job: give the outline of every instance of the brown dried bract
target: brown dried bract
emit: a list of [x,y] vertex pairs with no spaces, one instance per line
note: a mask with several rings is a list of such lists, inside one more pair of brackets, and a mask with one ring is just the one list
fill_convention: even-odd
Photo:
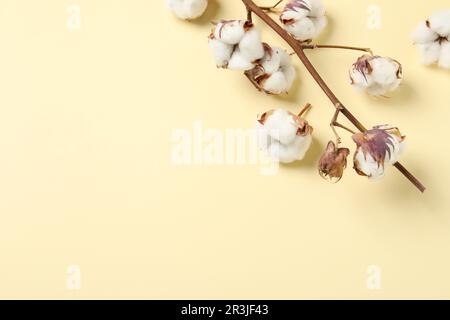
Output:
[[319,175],[325,179],[337,182],[342,178],[344,170],[347,166],[347,158],[351,151],[347,148],[336,148],[335,142],[330,141],[327,146],[319,161]]

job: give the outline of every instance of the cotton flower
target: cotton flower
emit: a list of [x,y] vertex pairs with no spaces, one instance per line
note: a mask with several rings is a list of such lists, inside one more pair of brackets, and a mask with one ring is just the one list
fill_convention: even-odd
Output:
[[259,60],[254,68],[246,72],[247,77],[248,76],[258,89],[270,94],[276,94],[287,93],[291,87],[296,76],[296,72],[294,66],[292,65],[291,58],[285,50],[277,47],[272,47],[264,43],[265,56]]
[[320,0],[291,0],[285,7],[280,17],[280,19],[286,31],[288,32],[296,39],[303,42],[314,39],[323,31],[327,24],[327,18],[325,14],[325,9]]
[[357,133],[352,137],[357,146],[354,156],[354,169],[359,175],[366,176],[371,179],[375,180],[381,178],[384,174],[386,165],[392,165],[398,162],[399,157],[403,150],[405,137],[401,135],[400,131],[396,128],[386,125],[384,126],[378,126],[363,133]]
[[256,128],[259,147],[272,158],[277,161],[284,163],[289,163],[303,159],[312,142],[312,136],[313,128],[301,117],[282,109],[277,109],[265,113],[258,119]]
[[434,13],[428,21],[421,22],[413,34],[413,40],[421,57],[422,63],[428,65],[433,64],[437,64],[441,67],[448,69],[450,69],[450,10]]
[[334,142],[330,141],[327,146],[319,161],[319,173],[324,179],[328,179],[334,182],[338,181],[342,178],[344,170],[347,166],[347,158],[350,154],[350,150],[346,148],[337,148]]
[[203,14],[206,9],[208,4],[208,0],[166,0],[166,4],[171,11],[180,19],[189,20],[195,19],[199,17]]
[[254,27],[251,23],[240,20],[223,20],[215,25],[209,37],[209,46],[213,54],[217,67],[245,71],[251,70],[255,67],[257,60],[261,59],[265,54],[259,30]]
[[402,80],[402,67],[400,63],[393,59],[385,57],[367,55],[363,55],[353,64],[350,70],[350,76],[351,84],[357,89],[366,92],[371,95],[378,96],[383,95],[398,88]]

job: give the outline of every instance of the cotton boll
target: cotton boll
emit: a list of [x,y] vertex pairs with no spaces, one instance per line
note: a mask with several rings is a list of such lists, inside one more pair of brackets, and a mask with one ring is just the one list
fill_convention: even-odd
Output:
[[259,147],[274,159],[283,163],[289,163],[298,160],[302,160],[310,147],[312,140],[311,136],[313,129],[305,120],[285,110],[279,109],[277,110],[272,110],[263,114],[258,120],[256,127]]
[[210,37],[209,42],[209,46],[213,54],[217,67],[226,67],[228,64],[234,49],[234,47],[233,46],[213,38],[211,39]]
[[278,109],[273,112],[267,119],[265,123],[265,128],[269,131],[269,135],[274,139],[278,140],[283,144],[290,144],[295,139],[298,128],[292,117],[292,114],[283,109]]
[[431,29],[437,33],[442,37],[447,37],[450,33],[450,10],[446,10],[448,11],[443,11],[434,13],[430,18],[429,21]]
[[426,21],[420,23],[413,34],[413,39],[421,58],[421,62],[426,65],[435,64],[444,68],[450,69],[450,56],[449,52],[450,32],[450,10],[445,11],[436,12]]
[[448,69],[450,69],[450,42],[447,42],[442,44],[441,49],[440,56],[438,64],[441,67]]
[[399,158],[403,151],[404,147],[404,141],[405,137],[401,135],[400,131],[396,128],[387,125],[383,126],[378,126],[363,133],[357,133],[352,137],[357,146],[357,147],[354,157],[354,168],[358,174],[368,177],[375,180],[380,178],[385,174],[385,169],[388,165],[392,165],[398,162]]
[[285,30],[289,33],[296,39],[300,41],[307,41],[317,37],[322,32],[326,26],[328,21],[325,15],[325,9],[320,0],[291,0],[285,7],[280,17],[280,19],[284,26]]
[[171,11],[180,19],[190,20],[195,19],[201,16],[207,8],[208,2],[207,0],[166,0],[166,4]]
[[398,88],[402,79],[402,67],[398,62],[390,58],[386,58],[377,56],[364,55],[355,62],[350,70],[350,77],[352,85],[359,90],[363,90],[368,94],[376,96],[383,95]]
[[265,54],[263,58],[259,60],[255,67],[247,72],[246,74],[259,89],[269,94],[278,94],[287,93],[291,87],[296,76],[295,68],[292,65],[291,59],[285,50],[277,47],[272,48],[266,44],[264,46],[265,50]]
[[244,25],[245,27],[245,22],[241,20],[233,20],[225,21],[225,20],[220,22],[215,26],[214,33],[214,37],[219,40],[227,44],[234,45],[238,44],[242,39],[245,33]]
[[264,55],[264,49],[263,45],[261,41],[261,35],[258,29],[252,28],[246,32],[243,37],[239,43],[239,49],[242,55],[246,59],[251,62],[255,62],[256,60],[261,59]]
[[253,69],[256,65],[256,61],[264,56],[264,49],[259,31],[246,21],[240,20],[223,20],[215,25],[209,37],[209,44],[218,67],[227,68],[233,70],[245,71]]

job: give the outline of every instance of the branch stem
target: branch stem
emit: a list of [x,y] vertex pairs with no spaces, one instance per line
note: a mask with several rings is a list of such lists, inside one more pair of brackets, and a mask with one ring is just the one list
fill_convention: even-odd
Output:
[[[302,44],[289,35],[285,30],[251,0],[241,0],[245,5],[248,11],[252,12],[256,15],[282,38],[295,52],[305,67],[335,107],[340,106],[340,111],[359,131],[363,132],[367,130],[357,118],[344,106],[325,82],[310,61],[304,52]],[[400,163],[396,163],[394,166],[413,184],[422,192],[427,188],[404,167]]]
[[301,118],[303,116],[312,108],[312,105],[309,103],[307,103],[299,113],[298,116],[299,117]]
[[348,50],[363,51],[368,53],[371,55],[373,55],[373,53],[371,49],[369,48],[355,47],[351,46],[333,45],[329,45],[309,44],[302,44],[302,49],[341,49]]
[[285,0],[279,0],[277,3],[272,6],[260,6],[259,8],[265,11],[269,11],[270,12],[274,9]]

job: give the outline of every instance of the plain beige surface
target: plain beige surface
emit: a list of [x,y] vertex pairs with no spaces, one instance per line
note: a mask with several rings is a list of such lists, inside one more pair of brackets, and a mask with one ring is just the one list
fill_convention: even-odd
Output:
[[[390,123],[399,126],[408,139],[408,149],[401,161],[429,187],[423,196],[393,169],[381,183],[371,183],[347,169],[344,179],[337,185],[328,184],[317,175],[316,164],[321,151],[332,134],[328,126],[334,108],[296,59],[300,78],[289,97],[269,97],[257,92],[240,73],[215,69],[207,44],[211,20],[244,17],[245,12],[239,0],[213,1],[203,19],[189,23],[177,20],[166,10],[162,1],[132,0],[79,0],[75,2],[55,0],[1,0],[0,5],[0,37],[2,45],[0,64],[0,298],[359,298],[450,298],[450,223],[448,125],[450,117],[449,71],[420,66],[410,39],[412,29],[435,10],[448,8],[448,1],[324,0],[331,22],[320,42],[372,47],[376,53],[394,57],[403,63],[405,80],[400,90],[387,99],[373,99],[355,92],[348,84],[347,68],[360,55],[356,52],[326,50],[307,53],[336,94],[367,125]],[[307,101],[315,106],[307,117],[315,128],[314,144],[304,162],[282,167],[278,176],[261,176],[257,166],[174,166],[171,160],[171,135],[176,128],[192,128],[194,121],[201,121],[206,128],[252,128],[256,115],[277,106],[295,111]],[[366,26],[368,5],[376,4],[381,8],[382,30],[369,30]],[[367,269],[372,264],[382,268],[382,290],[367,290]],[[81,8],[81,30],[68,31],[66,7],[75,3]],[[73,265],[81,267],[81,290],[66,289],[67,267]],[[273,33],[257,20],[265,41],[285,46]],[[344,142],[353,149],[347,136]]]

